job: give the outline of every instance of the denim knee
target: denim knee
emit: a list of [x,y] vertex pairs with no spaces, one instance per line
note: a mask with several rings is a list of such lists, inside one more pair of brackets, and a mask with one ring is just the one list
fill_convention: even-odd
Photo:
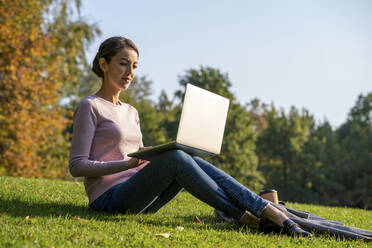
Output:
[[158,155],[155,159],[150,162],[153,164],[158,164],[155,166],[159,166],[163,167],[164,166],[171,170],[176,169],[176,171],[178,167],[183,165],[188,164],[187,161],[192,158],[192,157],[183,151],[178,149],[174,149],[172,150],[166,151]]
[[179,162],[187,160],[193,157],[190,156],[190,155],[183,151],[178,149],[174,149],[163,153],[161,157],[164,159],[165,157],[169,162],[169,160]]

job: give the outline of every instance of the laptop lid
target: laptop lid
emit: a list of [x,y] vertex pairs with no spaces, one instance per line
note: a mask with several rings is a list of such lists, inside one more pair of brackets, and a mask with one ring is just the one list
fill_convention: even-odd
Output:
[[188,83],[186,89],[177,135],[176,142],[184,145],[202,150],[215,154],[220,154],[229,104],[229,99],[200,88]]

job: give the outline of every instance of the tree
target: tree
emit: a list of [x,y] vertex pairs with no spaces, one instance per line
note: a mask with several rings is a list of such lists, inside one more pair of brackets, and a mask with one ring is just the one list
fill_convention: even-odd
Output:
[[261,103],[259,99],[256,98],[252,100],[246,105],[246,107],[249,113],[252,117],[254,121],[254,131],[258,133],[258,135],[262,131],[266,129],[268,124],[267,122],[267,118],[269,113],[268,105],[265,103]]
[[170,100],[168,96],[164,90],[162,90],[157,102],[156,106],[158,118],[161,120],[161,124],[159,124],[163,127],[166,134],[166,140],[171,140],[175,138],[177,134],[178,126],[178,122],[180,118],[181,112],[181,110],[180,105],[177,105],[174,100]]
[[273,105],[267,117],[268,127],[262,131],[258,138],[256,151],[259,157],[259,168],[267,181],[266,187],[280,190],[280,196],[283,200],[298,201],[302,201],[307,193],[306,186],[310,180],[307,173],[308,170],[301,161],[301,156],[305,145],[309,137],[310,131],[314,124],[312,116],[304,109],[301,114],[296,108],[292,107],[287,116],[282,109],[279,114]]
[[303,199],[303,202],[332,205],[339,205],[340,201],[338,197],[339,192],[343,192],[347,190],[339,181],[340,171],[340,148],[338,143],[336,134],[329,123],[326,121],[321,123],[316,127],[312,128],[308,139],[304,146],[300,160],[306,174],[306,183],[304,186],[307,190],[306,199]]
[[77,103],[83,98],[91,95],[97,93],[100,88],[102,83],[102,79],[97,76],[92,70],[87,68],[86,72],[82,75],[80,79],[80,83],[77,95],[73,95],[69,97],[69,100],[75,101],[75,103],[71,103],[71,105],[75,105],[73,106],[74,110],[77,106]]
[[38,1],[34,0],[22,1],[10,1],[0,0],[0,126],[0,174],[29,176],[38,177],[44,176],[48,177],[67,176],[66,169],[66,159],[68,155],[69,145],[63,132],[68,124],[71,113],[62,108],[59,104],[61,97],[71,89],[84,68],[80,64],[86,60],[84,50],[89,41],[99,32],[94,26],[86,23],[79,17],[72,21],[68,17],[80,8],[80,1],[75,1],[73,6],[69,0],[51,1]]
[[230,99],[231,100],[236,100],[234,95],[230,91],[231,83],[228,77],[228,74],[223,74],[217,69],[209,67],[200,66],[200,70],[193,69],[187,70],[185,75],[179,77],[179,83],[181,87],[181,90],[176,91],[175,96],[180,100],[182,100],[184,95],[184,90],[187,84],[188,83],[192,84],[196,86],[215,93]]
[[372,93],[370,93],[365,96],[360,95],[355,105],[350,111],[347,122],[340,127],[337,131],[338,138],[341,148],[340,165],[341,163],[341,174],[339,181],[344,187],[348,189],[346,192],[339,192],[338,196],[339,196],[341,204],[370,209],[372,208],[372,136]]

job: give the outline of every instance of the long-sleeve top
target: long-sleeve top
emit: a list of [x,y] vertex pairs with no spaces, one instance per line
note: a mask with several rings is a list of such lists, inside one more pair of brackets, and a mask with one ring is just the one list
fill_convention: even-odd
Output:
[[73,134],[70,154],[69,167],[71,175],[75,177],[84,177],[84,183],[86,192],[91,203],[111,187],[127,180],[147,164],[134,168],[128,168],[127,161],[131,158],[126,155],[136,151],[143,146],[138,113],[136,109],[130,105],[122,102],[118,106],[113,103],[95,95],[84,98],[79,104],[74,115]]

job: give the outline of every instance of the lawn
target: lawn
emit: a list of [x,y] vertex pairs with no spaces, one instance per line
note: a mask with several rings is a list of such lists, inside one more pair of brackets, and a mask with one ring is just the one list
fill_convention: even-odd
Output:
[[[115,215],[100,213],[90,210],[87,206],[87,199],[81,182],[0,177],[0,247],[136,247],[372,247],[372,243],[368,243],[361,241],[353,241],[324,236],[310,238],[294,238],[281,235],[260,233],[252,230],[219,222],[213,217],[213,209],[185,192],[180,193],[175,199],[156,214],[126,215],[119,214]],[[372,211],[357,209],[289,203],[289,206],[299,209],[309,211],[326,218],[341,221],[347,225],[372,230]],[[201,222],[195,221],[196,215]]]

